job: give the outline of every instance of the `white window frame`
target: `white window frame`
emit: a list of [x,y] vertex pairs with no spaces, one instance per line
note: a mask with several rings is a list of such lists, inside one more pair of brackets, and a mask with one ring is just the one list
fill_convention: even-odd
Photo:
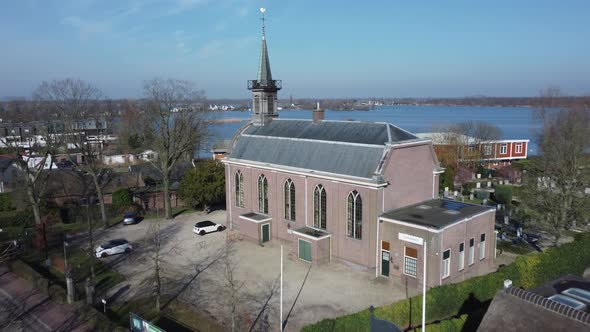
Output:
[[[461,271],[464,269],[465,265],[465,260],[464,262],[465,256],[465,244],[463,241],[459,246],[459,259],[458,257],[459,263],[459,271]],[[461,245],[463,245],[462,251],[461,249]]]
[[492,155],[492,146],[489,144],[488,144],[484,146],[484,154],[490,156],[488,155]]
[[[362,240],[362,198],[359,192],[355,190],[352,190],[347,197],[346,205],[347,213],[347,237],[351,239]],[[352,196],[352,215],[349,209],[348,203]],[[360,206],[361,215],[359,221],[356,217],[359,206]],[[356,233],[358,223],[361,226],[360,234]],[[352,233],[353,234],[349,235],[350,230],[348,224],[350,219],[351,223]]]
[[[410,277],[417,278],[418,272],[418,259],[416,256],[416,258],[409,256],[406,255],[406,248],[404,245],[404,259],[403,274]],[[407,260],[413,260],[415,263],[416,269],[416,274],[412,275],[414,274],[407,273]]]
[[[443,279],[448,277],[450,276],[451,264],[451,250],[450,248],[443,251],[442,256],[443,257],[441,270]],[[449,256],[447,259],[444,259],[445,252],[447,252],[448,250]]]
[[507,154],[507,143],[502,143],[500,146],[500,154]]
[[[471,238],[469,242],[469,246],[468,261],[468,265],[470,266],[474,264],[474,257],[475,243],[475,239],[473,238]],[[473,242],[473,246],[472,244]]]
[[515,146],[515,153],[519,153],[518,154],[522,153],[523,143],[516,143]]
[[[479,250],[479,259],[481,260],[485,259],[485,250],[486,244],[485,237],[485,233],[482,233],[481,236],[483,237],[483,241],[480,241]],[[481,240],[481,237],[480,238]]]
[[241,208],[245,207],[244,206],[244,190],[243,177],[243,173],[239,170],[237,170],[234,174],[234,185],[235,197],[235,206]]

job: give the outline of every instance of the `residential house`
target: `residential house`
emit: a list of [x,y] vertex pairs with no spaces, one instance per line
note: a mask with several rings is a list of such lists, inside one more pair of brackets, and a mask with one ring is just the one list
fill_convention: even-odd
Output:
[[[473,137],[448,133],[435,132],[433,133],[417,133],[416,136],[420,138],[431,139],[438,154],[442,153],[449,149],[467,149],[462,153],[469,158],[474,158],[474,156],[488,168],[494,169],[509,166],[513,161],[526,159],[528,155],[527,151],[529,143],[528,139],[479,140]],[[461,142],[460,144],[465,146],[458,147],[456,142]],[[478,153],[473,152],[478,151]]]
[[512,287],[509,280],[505,288],[497,292],[490,305],[477,331],[479,332],[496,331],[516,332],[521,331],[590,331],[590,281],[573,275],[566,275],[534,289],[528,290]]

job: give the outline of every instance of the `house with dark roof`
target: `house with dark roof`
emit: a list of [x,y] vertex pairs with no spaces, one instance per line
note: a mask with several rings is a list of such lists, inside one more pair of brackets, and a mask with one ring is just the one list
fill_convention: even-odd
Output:
[[534,289],[527,290],[510,286],[498,291],[492,301],[477,331],[483,332],[492,331],[504,331],[508,332],[525,331],[590,331],[590,281],[574,275],[566,275]]
[[22,179],[22,175],[20,170],[14,162],[14,157],[11,155],[0,155],[0,193],[11,192],[15,190]]
[[[463,279],[468,276],[491,271],[495,238],[493,231],[495,210],[480,206],[437,199],[439,178],[441,172],[431,139],[422,139],[390,123],[326,120],[324,111],[319,108],[312,112],[309,120],[279,119],[277,111],[277,93],[282,87],[282,82],[272,78],[264,30],[257,79],[247,83],[253,95],[251,121],[238,130],[232,141],[227,156],[220,161],[225,165],[226,176],[227,226],[260,243],[278,240],[290,243],[294,256],[304,263],[319,264],[340,260],[355,264],[393,282],[404,282],[416,286],[421,285],[425,257],[428,263],[427,285],[432,286]],[[460,243],[466,249],[472,239],[473,263],[469,262],[459,271],[458,259]]]

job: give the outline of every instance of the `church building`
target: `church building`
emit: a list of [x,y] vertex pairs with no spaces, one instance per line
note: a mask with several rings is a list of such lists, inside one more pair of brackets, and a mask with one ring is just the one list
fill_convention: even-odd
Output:
[[257,79],[247,82],[253,96],[251,120],[235,134],[224,162],[226,175],[227,225],[247,238],[262,244],[272,240],[287,243],[300,264],[327,264],[333,261],[342,261],[362,267],[379,277],[388,278],[393,282],[403,282],[413,287],[421,287],[425,276],[429,287],[456,281],[492,271],[495,248],[494,220],[495,210],[489,207],[439,199],[439,177],[442,172],[430,139],[422,139],[390,123],[327,120],[322,109],[311,112],[309,120],[279,119],[277,95],[282,86],[281,81],[273,79],[263,22],[262,44]]

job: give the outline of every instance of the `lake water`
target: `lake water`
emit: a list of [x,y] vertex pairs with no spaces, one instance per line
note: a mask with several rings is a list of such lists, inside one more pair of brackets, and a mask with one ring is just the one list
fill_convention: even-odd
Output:
[[[529,146],[529,155],[537,154],[538,150],[537,139],[537,134],[542,124],[535,120],[535,109],[523,107],[483,107],[461,106],[384,106],[368,111],[342,111],[326,110],[325,119],[330,120],[348,120],[365,121],[388,122],[414,133],[431,132],[437,127],[469,121],[481,121],[496,125],[501,129],[503,139],[531,139]],[[230,139],[243,123],[232,123],[214,124],[211,129],[213,136],[211,141]],[[308,110],[290,110],[288,111],[279,111],[279,118],[296,119],[312,119],[312,113]],[[213,115],[219,119],[238,119],[249,120],[250,112],[220,112]]]

